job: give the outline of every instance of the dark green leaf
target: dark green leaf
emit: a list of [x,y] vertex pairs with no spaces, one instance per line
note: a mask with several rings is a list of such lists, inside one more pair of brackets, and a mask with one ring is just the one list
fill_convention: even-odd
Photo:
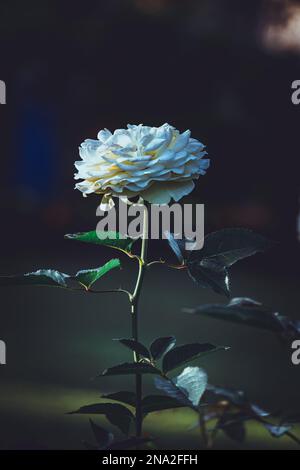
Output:
[[113,434],[96,424],[91,420],[90,421],[91,427],[96,440],[99,446],[99,449],[104,449],[106,448],[113,442],[114,438]]
[[280,333],[284,329],[280,320],[281,316],[267,309],[261,304],[249,298],[234,298],[227,305],[215,304],[210,304],[204,305],[188,310],[191,313],[204,315],[209,317],[243,324],[245,325],[258,327]]
[[139,342],[132,339],[128,339],[122,338],[120,339],[116,339],[116,341],[118,341],[126,347],[133,351],[145,358],[151,359],[150,358],[150,354],[148,350],[144,345]]
[[245,395],[244,391],[240,390],[230,389],[216,386],[208,384],[205,398],[210,402],[214,403],[220,399],[224,399],[228,400],[232,404],[238,406],[245,406],[248,402]]
[[169,380],[159,377],[155,378],[155,384],[157,388],[164,391],[167,395],[180,402],[185,406],[193,407],[197,407],[206,388],[207,382],[207,376],[206,372],[198,367],[186,367],[181,374],[174,379]]
[[131,423],[134,417],[130,410],[124,406],[120,404],[106,403],[100,403],[98,404],[93,404],[81,407],[76,411],[68,413],[71,414],[96,414],[105,415],[109,422],[114,425],[118,427],[124,434],[128,434]]
[[107,369],[98,377],[105,376],[120,375],[141,374],[159,374],[160,376],[160,371],[156,368],[150,364],[144,363],[124,363]]
[[52,287],[61,287],[66,288],[67,286],[66,280],[71,276],[52,269],[40,269],[35,272],[27,273],[22,275],[8,276],[0,276],[0,286],[23,285],[49,286]]
[[242,259],[252,255],[258,252],[262,252],[274,246],[274,242],[269,241],[264,237],[250,230],[242,228],[229,228],[211,233],[206,236],[204,240],[204,246],[201,250],[193,251],[191,252],[190,261],[202,259],[212,259],[217,263],[227,268]]
[[154,360],[156,360],[160,358],[175,346],[176,342],[176,338],[174,336],[171,336],[167,337],[162,337],[155,339],[152,343],[150,347],[150,351],[152,356]]
[[200,287],[205,288],[209,288],[213,289],[217,293],[229,297],[230,293],[229,278],[228,270],[222,265],[213,260],[207,259],[203,259],[198,261],[188,261],[187,263],[188,273],[192,280],[197,283]]
[[116,232],[109,231],[105,232],[89,231],[90,232],[84,232],[72,234],[66,234],[65,237],[67,239],[89,243],[106,246],[120,250],[124,252],[130,252],[135,241],[135,240],[128,238],[122,238],[120,233]]
[[209,343],[193,343],[189,344],[178,346],[171,350],[164,356],[163,361],[163,368],[164,374],[184,364],[189,361],[196,359],[209,353],[217,351],[226,348],[217,347]]
[[[214,386],[215,385],[208,384],[206,388],[205,397],[205,402],[208,404],[216,404],[219,402],[224,400],[229,402],[235,408],[239,408],[241,413],[240,418],[245,417],[248,419],[259,419],[264,418],[271,415],[271,413],[248,401],[248,400],[244,391],[240,390],[226,388]],[[228,414],[225,416],[229,416]]]
[[78,281],[81,285],[82,284],[88,291],[94,283],[100,278],[112,269],[119,267],[120,267],[120,260],[118,259],[112,259],[109,261],[104,265],[98,268],[93,269],[81,270],[74,276],[74,279]]
[[154,381],[157,389],[162,391],[167,394],[170,398],[179,402],[183,405],[182,406],[194,408],[192,403],[188,398],[186,391],[181,390],[175,383],[174,381],[160,377],[155,377]]
[[184,405],[175,398],[170,397],[163,395],[151,395],[144,397],[142,401],[142,410],[144,415],[153,412],[176,408],[184,406]]
[[182,264],[184,263],[184,257],[183,240],[175,239],[174,234],[171,233],[167,231],[164,234],[171,248],[175,254],[179,262]]
[[136,396],[134,392],[126,391],[122,391],[113,393],[110,394],[102,395],[101,398],[106,399],[117,401],[124,403],[131,406],[135,406],[136,398]]
[[204,247],[200,250],[192,250],[187,262],[188,272],[192,279],[202,287],[207,288],[212,288],[215,292],[229,296],[229,283],[228,268],[236,262],[255,253],[264,251],[275,244],[269,241],[265,238],[249,230],[241,228],[233,228],[218,231],[207,235],[204,240]]

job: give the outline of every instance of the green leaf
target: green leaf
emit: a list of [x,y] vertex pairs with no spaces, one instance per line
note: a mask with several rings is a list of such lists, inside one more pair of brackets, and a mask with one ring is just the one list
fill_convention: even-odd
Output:
[[93,404],[81,407],[76,411],[67,414],[96,414],[105,415],[109,422],[114,425],[118,427],[124,434],[128,435],[129,431],[130,425],[134,417],[130,410],[124,406],[120,404],[105,403]]
[[204,247],[200,250],[191,251],[187,261],[188,272],[192,279],[202,287],[207,288],[211,288],[217,293],[229,296],[229,281],[228,268],[238,261],[259,252],[263,252],[275,244],[262,236],[247,229],[239,228],[229,228],[208,234],[204,240]]
[[120,267],[120,260],[118,259],[112,259],[109,261],[104,265],[98,268],[93,269],[81,270],[74,276],[75,281],[76,280],[88,290],[89,290],[94,283],[100,278],[106,274],[106,273],[115,268]]
[[168,337],[162,337],[155,339],[152,343],[150,347],[150,351],[153,358],[155,360],[159,359],[176,345],[176,339],[173,335]]
[[120,250],[127,253],[131,252],[132,247],[136,240],[129,238],[122,238],[121,234],[117,232],[109,231],[102,232],[92,231],[87,232],[83,232],[72,234],[66,234],[65,237],[66,239],[84,242],[94,244],[105,246]]
[[166,394],[182,403],[184,406],[188,406],[193,408],[198,406],[207,385],[207,376],[206,372],[198,367],[186,367],[181,374],[171,381],[160,377],[155,378],[155,384],[157,388],[165,392]]
[[148,350],[144,345],[139,342],[132,339],[128,339],[123,338],[119,339],[116,339],[116,341],[118,341],[126,347],[133,351],[145,358],[151,359],[149,358],[151,358],[150,354]]
[[163,395],[150,395],[145,397],[144,397],[142,401],[142,410],[144,415],[148,414],[152,412],[160,411],[170,409],[172,409],[184,406],[184,405],[175,398],[170,397]]
[[217,347],[209,343],[190,343],[192,344],[187,344],[176,347],[168,352],[163,359],[163,365],[162,363],[164,374],[186,363],[187,362],[203,356],[209,353],[217,351],[221,349],[227,349],[223,347]]
[[282,321],[282,316],[267,309],[261,303],[249,298],[233,298],[227,305],[217,304],[208,304],[197,307],[194,309],[186,309],[186,311],[195,314],[203,315],[208,317],[237,323],[273,331],[277,333],[280,333],[284,331],[284,325]]
[[99,375],[99,377],[104,376],[120,375],[143,374],[161,374],[159,370],[150,364],[144,363],[125,363],[106,369],[103,373]]
[[122,391],[113,393],[110,394],[102,395],[101,398],[106,399],[117,401],[124,403],[131,406],[135,406],[136,400],[136,396],[134,392],[126,391]]
[[61,287],[66,288],[67,286],[66,280],[70,278],[70,276],[64,273],[51,269],[39,269],[39,270],[21,275],[9,276],[0,276],[0,286],[25,285],[30,285],[56,287]]
[[114,440],[114,438],[113,434],[96,424],[91,420],[90,419],[90,424],[94,435],[99,447],[97,448],[102,449],[104,449],[108,447]]

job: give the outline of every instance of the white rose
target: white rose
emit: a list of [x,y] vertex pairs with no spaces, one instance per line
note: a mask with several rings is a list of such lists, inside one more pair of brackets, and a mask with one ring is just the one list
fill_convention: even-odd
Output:
[[148,202],[158,204],[167,204],[173,198],[176,202],[192,191],[194,187],[193,180],[206,173],[210,160],[205,157],[204,144],[190,137],[190,130],[181,133],[167,123],[159,127],[151,127],[140,125],[128,125],[126,129],[115,130],[113,134],[107,129],[101,130],[98,134],[98,140],[87,139],[80,145],[79,152],[82,161],[75,162],[75,166],[78,171],[75,175],[75,179],[83,180],[75,185],[85,196],[92,193],[103,194],[106,200],[111,196],[120,196],[133,197],[139,195]]

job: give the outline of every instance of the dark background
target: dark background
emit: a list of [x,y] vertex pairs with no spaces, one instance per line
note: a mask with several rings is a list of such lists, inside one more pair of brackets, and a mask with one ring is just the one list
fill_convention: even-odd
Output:
[[[96,222],[97,197],[82,198],[73,188],[74,161],[78,159],[78,147],[85,138],[95,138],[101,128],[115,129],[134,123],[158,126],[168,121],[180,130],[191,129],[193,136],[206,144],[212,166],[188,200],[205,203],[206,232],[223,227],[238,226],[249,227],[279,242],[274,251],[245,261],[232,270],[232,294],[252,297],[283,313],[299,319],[299,248],[297,238],[297,218],[299,210],[299,108],[291,103],[291,83],[300,77],[300,3],[287,1],[182,0],[32,1],[9,0],[0,2],[0,78],[7,84],[7,105],[0,106],[1,164],[0,206],[1,214],[0,252],[0,275],[27,272],[43,267],[52,267],[67,272],[103,264],[111,254],[101,249],[64,240],[63,233],[94,229]],[[96,399],[101,392],[131,385],[123,380],[89,381],[99,370],[124,359],[124,350],[111,342],[110,338],[130,335],[128,307],[124,298],[88,296],[44,289],[9,288],[1,291],[0,338],[7,343],[7,365],[0,368],[0,448],[81,448],[81,441],[90,435],[87,419],[64,416],[65,412]],[[161,335],[177,334],[179,342],[204,340],[232,346],[228,353],[204,359],[211,382],[245,389],[260,404],[270,408],[299,408],[300,369],[290,363],[290,351],[283,349],[270,334],[212,321],[183,317],[180,306],[193,306],[203,302],[223,302],[222,297],[196,288],[182,272],[167,272],[165,267],[155,267],[147,278],[142,301],[142,328],[145,341]],[[161,434],[161,446],[184,448],[198,445],[197,431],[187,431],[193,420],[188,414],[177,411],[149,418],[148,431]],[[132,264],[125,259],[123,271],[104,281],[105,287],[120,285],[130,288],[135,276]],[[249,428],[248,447],[285,446],[287,441],[270,441],[265,434]],[[172,256],[163,243],[156,242],[151,247],[151,256]],[[239,445],[220,440],[218,446]]]

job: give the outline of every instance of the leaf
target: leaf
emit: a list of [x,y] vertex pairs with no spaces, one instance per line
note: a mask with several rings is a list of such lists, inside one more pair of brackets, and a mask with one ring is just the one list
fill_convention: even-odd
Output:
[[126,391],[122,391],[113,393],[110,394],[102,395],[101,398],[106,399],[117,401],[124,403],[131,406],[135,406],[136,400],[136,396],[134,392]]
[[264,237],[250,230],[242,228],[228,228],[211,233],[205,236],[203,250],[191,251],[190,261],[195,260],[199,261],[199,258],[211,259],[223,266],[228,268],[238,261],[254,254],[258,252],[262,252],[274,246],[274,242],[268,240]]
[[291,430],[292,426],[286,425],[274,425],[267,423],[263,423],[264,427],[268,430],[273,437],[277,437],[277,438],[281,437]]
[[115,268],[120,267],[120,259],[112,259],[104,265],[98,268],[93,269],[81,270],[74,276],[75,281],[76,280],[88,290],[90,289],[95,282],[111,270]]
[[173,335],[168,337],[161,337],[154,340],[150,346],[150,351],[152,356],[154,360],[158,360],[159,359],[176,345],[176,339]]
[[178,260],[181,264],[184,264],[184,257],[183,240],[175,239],[173,234],[167,231],[163,233],[164,234],[171,248],[175,254]]
[[49,286],[50,287],[62,287],[66,289],[67,285],[66,281],[70,276],[64,273],[51,269],[39,269],[39,270],[21,275],[9,276],[0,276],[0,286],[23,285]]
[[150,364],[146,363],[125,363],[106,369],[103,373],[99,375],[99,377],[104,376],[120,375],[141,374],[156,374],[160,375],[161,374],[159,370]]
[[76,411],[67,414],[96,414],[105,415],[109,422],[114,425],[118,427],[124,434],[128,435],[129,431],[130,425],[134,417],[130,410],[121,404],[103,403],[93,404],[81,407]]
[[217,293],[229,297],[230,293],[229,280],[229,276],[227,268],[226,268],[215,261],[207,259],[196,261],[188,261],[187,263],[188,273],[192,280],[197,283],[200,287],[205,288],[209,288],[213,289]]
[[300,330],[300,321],[298,320],[294,320],[286,316],[278,314],[279,313],[274,313],[274,315],[278,321],[281,325],[283,330],[281,333],[282,340],[283,339],[289,342],[299,338]]
[[202,369],[198,367],[188,367],[183,370],[183,372],[176,378],[175,382],[176,386],[183,390],[187,391],[188,398],[194,406],[198,406],[198,405],[207,385],[207,376],[206,372]]
[[164,373],[165,373],[184,364],[189,361],[205,355],[209,353],[217,351],[224,348],[217,347],[209,343],[193,343],[189,344],[178,346],[171,350],[164,356],[162,365]]
[[192,250],[187,261],[188,272],[192,279],[202,287],[207,288],[211,288],[217,293],[229,296],[229,281],[228,268],[238,261],[255,253],[264,251],[274,245],[274,243],[248,229],[238,228],[233,228],[229,229],[224,229],[207,235],[204,240],[204,247],[200,250]]
[[78,241],[100,245],[109,247],[120,250],[127,253],[131,252],[132,246],[136,240],[129,238],[121,238],[121,234],[117,232],[110,231],[104,232],[91,231],[87,232],[83,232],[72,234],[66,234],[65,237],[66,239]]
[[91,427],[96,440],[99,446],[99,449],[104,449],[106,448],[113,442],[114,438],[113,434],[96,424],[91,420],[90,421]]
[[[255,419],[261,422],[261,418],[264,418],[271,415],[271,413],[248,401],[248,400],[244,391],[240,390],[226,388],[214,386],[215,385],[208,384],[206,389],[205,398],[206,403],[210,405],[213,404],[217,406],[221,402],[229,402],[234,408],[238,408],[240,411],[240,419]],[[230,416],[227,412],[225,416]]]
[[206,372],[198,367],[188,367],[183,370],[183,372],[173,380],[168,380],[161,378],[155,378],[155,384],[158,389],[162,390],[171,397],[181,402],[184,406],[197,407],[206,388],[207,382],[207,376]]
[[244,391],[220,387],[209,384],[208,383],[206,390],[207,390],[206,395],[208,395],[207,399],[211,394],[212,400],[208,400],[214,402],[219,400],[220,398],[228,400],[231,404],[238,406],[244,406],[248,404]]
[[260,303],[249,298],[233,298],[227,305],[215,304],[207,304],[188,310],[190,313],[203,315],[214,318],[261,328],[273,331],[279,333],[284,331],[284,327],[282,323],[282,316],[267,309]]
[[144,397],[142,401],[142,410],[144,415],[149,414],[149,413],[159,411],[181,407],[184,405],[175,398],[170,397],[163,395],[150,395],[145,397]]
[[120,339],[116,339],[116,341],[118,341],[126,347],[135,352],[143,357],[150,359],[150,354],[148,350],[144,345],[139,342],[132,339],[127,339],[124,338]]
[[249,403],[251,404],[249,404],[251,410],[254,414],[260,418],[261,418],[265,417],[270,416],[271,413],[270,412],[265,410],[254,404]]
[[189,400],[186,392],[182,390],[178,387],[176,385],[172,380],[165,378],[159,377],[155,377],[154,381],[156,388],[164,392],[170,397],[175,400],[181,403],[183,406],[188,407],[194,408],[192,402]]

